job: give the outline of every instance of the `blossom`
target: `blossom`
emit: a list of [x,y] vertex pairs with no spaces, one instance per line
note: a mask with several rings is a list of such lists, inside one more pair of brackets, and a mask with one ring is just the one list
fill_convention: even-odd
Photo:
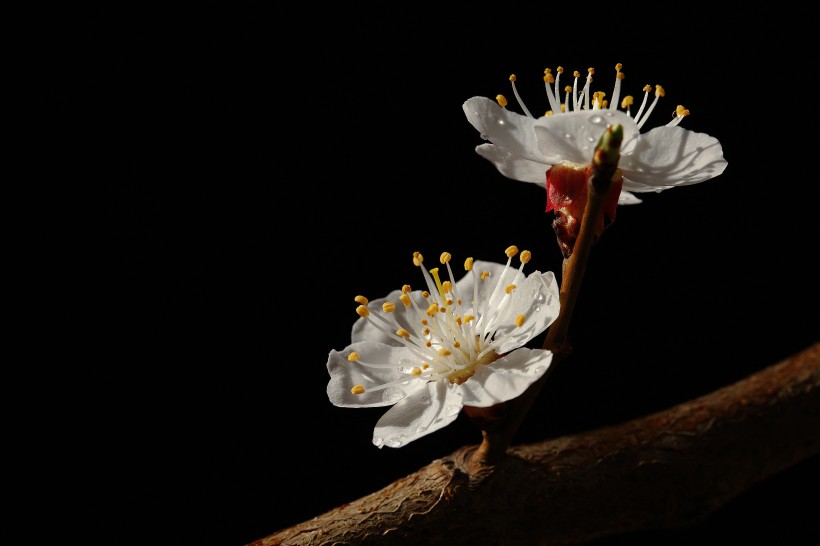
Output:
[[[464,406],[489,407],[517,397],[545,373],[551,362],[552,353],[546,350],[524,348],[525,344],[544,331],[556,319],[559,309],[558,287],[553,272],[523,274],[524,265],[531,260],[531,253],[509,246],[506,264],[465,259],[465,275],[454,284],[450,253],[442,253],[439,260],[450,278],[443,281],[438,268],[426,270],[421,253],[414,253],[413,263],[421,269],[427,290],[413,290],[408,284],[382,298],[370,301],[363,296],[356,296],[358,318],[352,327],[351,344],[341,351],[331,350],[326,363],[330,378],[326,389],[330,402],[339,407],[365,407],[392,406],[375,424],[373,443],[378,447],[399,447],[448,425],[456,419]],[[518,269],[510,265],[515,255],[521,260]]]
[[606,127],[617,124],[623,127],[624,134],[619,166],[624,180],[617,204],[632,204],[642,202],[632,192],[658,192],[678,186],[700,183],[720,175],[727,166],[719,141],[709,135],[688,130],[678,126],[690,112],[681,105],[677,106],[670,122],[644,133],[640,132],[665,90],[659,85],[654,86],[654,99],[649,103],[652,86],[645,86],[643,100],[636,113],[632,116],[633,96],[625,96],[620,104],[623,111],[617,109],[624,75],[618,63],[612,99],[608,101],[604,92],[590,93],[594,68],[589,68],[584,87],[579,91],[580,72],[574,72],[574,83],[563,88],[564,103],[560,101],[561,96],[560,78],[564,71],[562,67],[558,67],[554,76],[551,69],[546,69],[544,78],[547,97],[551,108],[544,116],[537,118],[531,114],[522,101],[515,86],[516,75],[510,75],[514,94],[525,116],[506,109],[507,101],[501,94],[494,101],[485,97],[473,97],[464,102],[463,109],[469,122],[478,130],[482,138],[491,142],[479,145],[476,153],[492,162],[503,175],[515,180],[544,184],[547,171],[555,165],[583,168],[589,164],[595,146]]

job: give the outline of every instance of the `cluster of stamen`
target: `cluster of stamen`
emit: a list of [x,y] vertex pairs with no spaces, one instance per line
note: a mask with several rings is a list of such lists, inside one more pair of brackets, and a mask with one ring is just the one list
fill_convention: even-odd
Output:
[[[458,294],[450,263],[452,256],[447,252],[441,253],[440,262],[446,269],[450,280],[441,280],[439,268],[428,269],[424,266],[422,253],[414,252],[413,263],[421,269],[428,290],[421,291],[421,298],[413,297],[410,285],[403,285],[397,302],[384,301],[380,312],[368,307],[369,299],[360,295],[354,298],[359,305],[356,310],[358,315],[367,320],[379,330],[408,349],[416,359],[412,366],[390,363],[369,362],[356,352],[352,352],[346,357],[351,364],[375,368],[401,368],[402,376],[395,381],[368,387],[368,391],[381,390],[417,379],[427,381],[447,380],[450,384],[461,384],[474,374],[477,366],[490,363],[500,358],[497,350],[511,332],[499,332],[499,327],[503,325],[510,299],[517,286],[512,282],[531,259],[530,251],[525,250],[520,253],[516,246],[510,246],[505,250],[507,265],[497,280],[488,271],[478,272],[473,268],[473,258],[466,258],[464,268],[468,275],[473,275],[473,294]],[[479,301],[479,283],[496,282],[489,298]],[[522,313],[513,319],[517,328],[523,328],[528,318]],[[403,305],[406,318],[401,325],[396,317],[398,305]],[[520,265],[517,271],[510,267],[512,257],[519,255]],[[363,394],[366,386],[356,385],[350,390],[354,394]]]
[[[572,86],[566,85],[563,89],[565,101],[561,102],[560,78],[564,71],[563,67],[557,67],[554,76],[551,68],[545,69],[544,82],[550,109],[546,111],[545,116],[573,111],[586,110],[617,109],[621,92],[621,83],[624,78],[621,63],[615,65],[616,77],[611,101],[606,99],[606,93],[601,91],[591,92],[592,77],[595,72],[594,68],[588,68],[584,86],[579,90],[580,71],[573,71],[574,81]],[[644,93],[643,101],[633,119],[640,130],[654,109],[660,97],[665,95],[664,89],[659,84],[654,87],[654,100],[649,104],[649,97],[653,87],[647,84],[643,89]],[[529,118],[534,117],[521,98],[515,84],[517,77],[513,74],[509,77],[513,92],[520,107]],[[677,126],[689,112],[685,107],[679,104],[673,114],[673,119],[666,124],[669,126]],[[629,94],[620,101],[621,107],[628,116],[632,118],[631,109],[635,98]],[[502,95],[497,95],[496,100],[503,107],[507,106],[507,99]]]

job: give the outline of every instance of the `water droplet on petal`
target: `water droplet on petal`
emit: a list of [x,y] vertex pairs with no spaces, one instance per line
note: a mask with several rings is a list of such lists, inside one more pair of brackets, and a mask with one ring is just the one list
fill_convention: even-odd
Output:
[[399,365],[402,367],[412,367],[413,365],[413,361],[409,359],[405,358],[403,358],[399,360]]
[[394,403],[400,400],[405,396],[404,392],[401,388],[397,387],[388,387],[384,392],[382,396],[382,401],[389,403]]
[[594,124],[599,125],[603,123],[603,119],[601,116],[597,115],[590,118],[590,122]]
[[596,140],[593,137],[589,136],[587,136],[587,140],[590,142],[594,142]]
[[543,293],[539,293],[537,300],[539,303],[543,303],[546,299],[545,295]]
[[536,306],[534,309],[534,310],[536,313],[540,312],[541,308],[540,306]]
[[457,404],[451,404],[445,407],[445,414],[448,416],[452,416],[458,414],[461,410],[461,406]]
[[384,443],[389,447],[394,448],[399,447],[402,445],[401,441],[400,441],[396,439],[389,439]]
[[568,133],[566,133],[565,136],[565,138],[570,139],[572,138],[572,135]]
[[537,374],[539,374],[543,372],[545,368],[543,366],[539,366],[535,368],[534,371]]
[[505,121],[501,119],[499,119],[498,122],[498,124],[503,126],[504,124],[505,126]]
[[384,441],[381,437],[374,437],[372,441],[373,443],[376,447],[380,447],[383,445]]

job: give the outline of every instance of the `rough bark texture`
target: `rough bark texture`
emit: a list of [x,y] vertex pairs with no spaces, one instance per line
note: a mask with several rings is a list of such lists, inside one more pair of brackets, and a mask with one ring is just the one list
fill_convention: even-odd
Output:
[[395,544],[546,545],[555,546],[582,543],[601,536],[634,530],[683,526],[697,522],[752,485],[820,451],[820,342],[780,363],[723,389],[655,414],[616,426],[509,449],[508,454],[498,465],[480,475],[467,474],[464,463],[475,446],[465,447],[374,493],[254,542],[253,546],[341,544]]

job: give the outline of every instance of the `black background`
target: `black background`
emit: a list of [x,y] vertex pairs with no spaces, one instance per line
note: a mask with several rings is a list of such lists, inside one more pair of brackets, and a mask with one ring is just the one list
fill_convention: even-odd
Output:
[[[47,225],[50,319],[63,360],[55,376],[62,403],[35,436],[46,439],[55,490],[32,501],[52,508],[79,507],[66,532],[81,543],[240,546],[374,491],[480,437],[464,418],[397,451],[371,446],[372,429],[384,409],[341,409],[326,400],[326,354],[348,344],[357,293],[373,298],[420,279],[411,252],[499,261],[510,243],[534,252],[530,270],[561,270],[543,187],[506,179],[473,151],[481,141],[460,108],[468,97],[504,94],[514,103],[507,76],[515,72],[525,101],[532,112],[548,109],[541,78],[545,67],[596,68],[595,84],[611,96],[615,63],[623,63],[625,92],[639,97],[643,85],[661,83],[667,92],[644,129],[664,123],[679,103],[693,112],[681,126],[719,138],[729,165],[722,176],[701,184],[643,196],[644,204],[619,208],[617,220],[593,251],[571,330],[576,352],[571,364],[552,375],[516,440],[517,444],[583,431],[649,414],[737,381],[817,342],[816,158],[797,42],[764,39],[768,30],[783,23],[758,12],[738,9],[736,24],[670,12],[651,24],[633,24],[616,13],[554,20],[554,14],[475,9],[451,18],[430,7],[386,15],[354,5],[341,10],[277,10],[252,3],[231,10],[209,3],[185,13],[80,13],[49,47],[44,102],[51,115],[44,137],[56,150],[42,161],[57,168],[47,195],[55,210]],[[781,543],[804,544],[801,532],[814,532],[820,469],[816,457],[752,488],[696,528],[603,539],[598,544],[696,544],[706,540],[782,539]]]

